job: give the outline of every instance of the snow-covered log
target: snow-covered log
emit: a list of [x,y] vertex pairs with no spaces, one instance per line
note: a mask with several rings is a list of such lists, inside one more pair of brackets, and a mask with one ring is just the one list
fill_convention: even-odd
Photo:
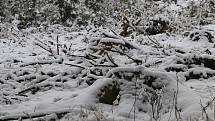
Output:
[[0,117],[0,121],[8,121],[12,120],[27,119],[32,119],[47,116],[45,115],[55,114],[59,116],[62,115],[64,115],[73,111],[75,110],[72,109],[63,109],[59,110],[51,111],[42,112],[38,112],[26,113],[24,112],[20,114],[11,115],[13,114],[9,115]]

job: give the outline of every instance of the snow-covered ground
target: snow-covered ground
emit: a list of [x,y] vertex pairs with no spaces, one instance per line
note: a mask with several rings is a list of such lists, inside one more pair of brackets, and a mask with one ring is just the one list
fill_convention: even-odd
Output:
[[180,119],[189,121],[206,120],[206,113],[209,120],[214,120],[214,104],[209,101],[214,100],[215,80],[215,51],[214,46],[215,38],[210,38],[206,32],[210,32],[213,37],[215,33],[214,25],[208,25],[199,30],[193,31],[186,35],[161,34],[150,36],[138,35],[134,39],[128,38],[123,38],[106,29],[98,29],[76,32],[67,28],[56,26],[49,27],[46,31],[38,28],[31,28],[15,34],[11,33],[9,36],[0,38],[0,121],[11,120],[21,120],[21,118],[29,120],[49,120],[54,119],[64,121],[97,121],[101,120],[116,121],[145,121],[160,120],[164,121]]

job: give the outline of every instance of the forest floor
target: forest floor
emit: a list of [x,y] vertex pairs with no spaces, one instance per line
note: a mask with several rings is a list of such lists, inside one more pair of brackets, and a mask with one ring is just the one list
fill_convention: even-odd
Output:
[[[7,36],[0,38],[0,121],[13,120],[45,120],[78,121],[133,121],[164,120],[162,121],[175,120],[178,118],[189,121],[204,120],[214,120],[214,106],[213,102],[215,95],[215,38],[210,37],[215,35],[215,25],[208,25],[191,32],[187,35],[169,34],[159,34],[150,36],[138,35],[133,38],[123,38],[106,29],[97,29],[86,31],[78,31],[55,25],[42,30],[40,30],[45,28],[32,28],[21,31],[11,32]],[[92,52],[100,56],[95,59],[87,57],[91,50],[97,40],[101,42],[114,44],[118,47],[121,44],[129,43],[136,48],[129,48],[125,54],[107,49],[107,55],[101,55],[103,48],[97,48],[98,53]],[[135,77],[128,81],[130,77],[127,73],[125,77],[117,77],[110,75],[127,70],[129,72],[140,72],[148,78],[138,78],[139,81],[135,82]],[[118,90],[114,88],[115,79],[119,87],[119,91],[108,96],[107,92]],[[148,89],[154,90],[148,94],[143,93]],[[111,83],[112,89],[105,89]],[[146,85],[147,87],[136,85],[140,83]],[[154,101],[151,94],[157,95]],[[102,101],[101,96],[109,98]],[[102,89],[107,94],[100,94]],[[102,72],[95,70],[101,68]],[[136,86],[131,90],[132,85]],[[116,47],[111,45],[112,48]],[[110,98],[112,102],[108,100]],[[111,64],[108,66],[104,65]]]

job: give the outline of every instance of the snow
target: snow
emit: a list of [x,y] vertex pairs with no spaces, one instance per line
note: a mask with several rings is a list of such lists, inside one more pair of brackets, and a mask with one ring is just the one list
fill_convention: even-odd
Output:
[[[0,103],[0,120],[4,120],[8,119],[17,120],[21,117],[26,118],[30,116],[41,116],[48,120],[58,120],[59,114],[63,113],[63,117],[59,120],[65,121],[69,118],[74,120],[78,119],[95,121],[98,117],[103,120],[110,120],[121,121],[128,120],[133,121],[135,116],[137,121],[147,121],[152,120],[153,114],[152,106],[158,106],[156,108],[162,117],[160,121],[172,121],[176,120],[174,112],[176,103],[183,121],[189,117],[202,119],[202,109],[200,103],[200,99],[203,106],[214,97],[215,85],[214,81],[215,75],[214,43],[208,41],[204,34],[199,41],[193,41],[191,37],[178,34],[159,34],[150,36],[138,35],[132,39],[128,37],[122,37],[111,32],[106,29],[99,28],[94,30],[77,32],[68,28],[58,25],[48,27],[46,31],[40,31],[41,28],[29,28],[17,34],[18,37],[13,38],[1,36],[0,39]],[[213,25],[203,26],[201,32],[210,31],[213,36],[215,36]],[[107,104],[99,100],[106,95],[114,104]],[[56,37],[59,36],[59,47],[61,51],[57,55],[56,44],[57,46]],[[214,107],[207,109],[207,113],[212,119]],[[158,97],[161,95],[162,108],[159,108],[159,102]],[[177,6],[170,6],[173,10],[178,10]],[[208,49],[212,54],[204,52]],[[177,101],[174,97],[177,92]],[[64,54],[63,50],[67,51]]]

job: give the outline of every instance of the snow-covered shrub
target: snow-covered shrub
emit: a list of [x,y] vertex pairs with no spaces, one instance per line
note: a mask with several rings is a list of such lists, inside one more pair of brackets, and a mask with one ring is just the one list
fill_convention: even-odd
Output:
[[152,21],[152,24],[147,28],[146,28],[145,32],[146,30],[146,34],[150,35],[154,35],[164,33],[171,29],[169,25],[170,24],[170,20],[166,19],[163,17],[159,16],[155,16],[151,21]]
[[210,69],[205,68],[207,69],[205,69],[199,68],[192,68],[194,69],[189,69],[185,74],[186,81],[187,80],[194,79],[201,79],[199,78],[207,79],[215,76],[215,71]]
[[208,31],[202,31],[198,30],[200,31],[194,31],[190,32],[189,37],[192,41],[201,41],[201,40],[205,41],[205,40],[212,43],[214,42],[214,36]]
[[215,63],[214,56],[208,55],[199,55],[193,54],[189,54],[183,58],[181,61],[181,59],[176,63],[181,64],[185,64],[189,67],[192,67],[192,65],[197,65],[201,66],[202,65],[208,68],[215,69]]
[[168,72],[183,72],[187,70],[187,66],[182,64],[171,64],[173,65],[169,65],[165,67],[165,70]]

